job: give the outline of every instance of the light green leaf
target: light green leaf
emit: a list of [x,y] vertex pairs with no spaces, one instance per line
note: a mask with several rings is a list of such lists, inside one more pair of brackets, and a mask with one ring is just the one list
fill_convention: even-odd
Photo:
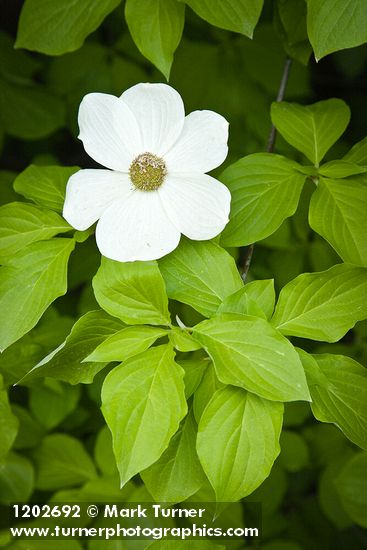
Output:
[[240,33],[252,38],[254,29],[257,23],[261,13],[263,5],[263,0],[237,0],[235,3],[231,0],[182,0],[187,4],[202,18],[211,24],[224,29]]
[[137,324],[170,325],[170,318],[168,307],[168,301],[162,276],[155,261],[122,263],[102,257],[101,265],[93,281],[93,287],[96,299],[100,306],[110,314],[129,324]]
[[3,388],[3,382],[1,374],[0,376],[0,463],[3,458],[8,452],[12,446],[16,438],[19,426],[18,418],[13,413],[9,401],[6,389]]
[[308,14],[307,21],[309,38],[314,50],[317,61],[330,53],[347,48],[351,48],[367,42],[366,9],[366,5],[365,0],[308,0],[307,4],[308,8]]
[[354,145],[343,158],[343,160],[352,163],[358,164],[363,166],[367,165],[367,137],[366,137]]
[[226,169],[220,179],[228,186],[232,196],[230,220],[222,234],[221,242],[226,246],[243,246],[263,239],[275,232],[284,220],[295,213],[306,176],[298,171],[298,164],[279,155],[264,153],[256,153],[241,159]]
[[41,490],[52,490],[81,484],[96,477],[96,473],[94,465],[91,459],[80,442],[76,439],[68,435],[55,433],[44,438],[39,447],[35,453],[35,458],[37,470],[36,483],[36,487]]
[[222,248],[213,241],[190,241],[184,238],[176,250],[159,261],[159,266],[166,284],[167,292],[169,297],[189,305],[204,315],[209,316],[215,313],[223,299],[243,286],[242,281],[233,258]]
[[246,294],[259,305],[265,314],[267,318],[271,317],[273,313],[275,305],[275,298],[276,300],[274,285],[274,279],[267,279],[263,280],[259,280],[253,281],[246,283],[245,288]]
[[193,335],[201,342],[212,359],[219,379],[223,383],[239,386],[270,400],[281,401],[310,400],[305,376],[302,365],[295,350],[288,340],[275,330],[265,320],[245,315],[231,314],[223,314],[202,322],[194,328]]
[[35,418],[38,420],[39,424],[49,430],[53,429],[59,424],[76,408],[80,395],[80,387],[63,384],[54,379],[46,379],[42,385],[38,385],[30,388],[29,403],[30,410]]
[[196,450],[196,443],[197,427],[192,411],[187,416],[181,428],[172,438],[168,447],[159,460],[146,470],[142,472],[141,476],[147,488],[157,502],[182,502],[199,490],[206,480]]
[[71,239],[58,238],[45,241],[33,243],[21,251],[8,261],[6,266],[0,268],[0,347],[2,351],[34,327],[48,306],[58,297],[66,293],[67,287],[67,264],[69,256],[73,249],[75,242]]
[[59,0],[55,2],[51,0],[26,0],[21,11],[15,47],[41,52],[50,55],[58,55],[78,49],[90,33],[97,29],[107,15],[119,4],[121,0],[103,0],[103,2],[95,2],[95,0]]
[[175,0],[127,0],[125,7],[125,17],[131,34],[137,46],[143,55],[151,61],[164,75],[168,80],[173,59],[173,55],[181,39],[184,25],[185,13],[185,6]]
[[225,298],[221,305],[220,305],[218,309],[218,313],[236,313],[250,315],[266,319],[266,315],[258,304],[252,299],[248,295],[244,286],[243,288],[237,291],[233,294]]
[[192,355],[187,359],[181,359],[176,362],[183,368],[184,372],[185,393],[186,399],[189,399],[191,395],[195,392],[203,377],[205,372],[211,362],[207,356],[198,356]]
[[83,362],[99,344],[123,327],[122,323],[116,319],[112,318],[102,310],[92,311],[87,313],[78,320],[73,327],[69,335],[63,343],[35,366],[20,382],[23,383],[33,379],[46,376],[51,378],[55,378],[72,384],[85,383],[91,383],[96,373],[105,367],[106,363],[97,363]]
[[184,393],[183,370],[174,361],[174,354],[171,346],[166,345],[152,348],[130,359],[110,372],[105,379],[102,390],[102,411],[113,437],[113,446],[122,486],[137,473],[146,468],[158,460],[167,447],[172,436],[176,433],[180,422],[187,412],[187,407]]
[[180,351],[183,352],[195,351],[201,348],[201,345],[197,342],[194,339],[187,331],[182,329],[179,327],[172,326],[168,336],[170,341],[175,348]]
[[66,221],[57,214],[27,203],[13,202],[0,207],[0,256],[5,256],[10,254],[14,254],[33,242],[48,239],[60,233],[68,232],[72,229]]
[[305,106],[294,103],[282,102],[272,104],[271,113],[272,120],[277,129],[287,142],[305,155],[314,165],[318,167],[320,162],[330,148],[344,132],[350,120],[350,109],[341,99],[329,99],[327,100],[318,102],[311,105]]
[[367,267],[367,185],[357,179],[338,180],[321,178],[316,190],[311,199],[309,213],[309,223],[314,230],[327,240],[345,262]]
[[65,196],[66,184],[71,175],[78,171],[79,167],[75,166],[68,167],[58,166],[40,166],[31,164],[22,172],[18,175],[14,182],[14,188],[16,192],[31,200],[35,203],[58,212],[62,212]]
[[328,354],[312,355],[320,372],[320,376],[316,379],[314,375],[314,365],[309,375],[310,366],[304,362],[312,399],[312,412],[317,419],[322,422],[333,423],[354,443],[367,451],[367,369],[352,359],[341,355]]
[[93,352],[82,361],[87,362],[101,362],[124,361],[146,350],[159,338],[167,334],[167,330],[148,326],[130,326],[123,329],[110,336],[95,348]]
[[344,178],[365,173],[367,170],[367,166],[365,167],[359,165],[355,163],[349,162],[345,160],[336,160],[325,163],[321,166],[318,171],[322,176],[333,179]]
[[281,431],[283,411],[283,404],[268,401],[238,388],[228,386],[215,393],[202,415],[199,425],[197,444],[198,455],[204,470],[215,490],[217,501],[236,501],[253,492],[268,476],[273,464],[279,453],[279,436]]
[[194,415],[197,422],[199,422],[202,414],[212,397],[216,391],[224,386],[218,379],[213,365],[210,361],[207,368],[204,373],[199,385],[195,391],[194,395],[193,406]]
[[0,502],[3,504],[8,504],[16,502],[27,502],[34,488],[34,470],[31,462],[22,455],[14,453],[9,453],[6,457],[0,464]]
[[271,322],[276,327],[284,334],[330,342],[336,342],[345,335],[348,330],[354,326],[356,322],[367,317],[367,269],[344,264],[339,264],[326,271],[321,272],[301,274],[290,282],[281,290],[275,312]]
[[367,466],[367,453],[358,453],[347,462],[337,478],[335,484],[343,506],[354,522],[363,527],[367,528],[367,480],[366,476]]

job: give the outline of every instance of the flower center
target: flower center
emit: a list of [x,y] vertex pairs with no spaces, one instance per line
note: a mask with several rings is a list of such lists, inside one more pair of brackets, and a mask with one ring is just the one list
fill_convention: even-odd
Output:
[[145,191],[151,191],[155,190],[161,186],[167,173],[166,165],[162,159],[151,153],[145,152],[134,159],[130,166],[129,171],[130,179],[136,188]]

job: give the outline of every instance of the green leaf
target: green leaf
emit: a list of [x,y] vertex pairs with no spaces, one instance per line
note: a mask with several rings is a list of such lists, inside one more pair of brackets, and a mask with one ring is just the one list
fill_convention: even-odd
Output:
[[197,342],[192,337],[187,331],[182,329],[179,327],[172,326],[170,331],[168,335],[170,341],[175,348],[180,351],[183,352],[195,351],[201,348],[201,345]]
[[183,368],[184,372],[185,394],[187,400],[195,392],[203,377],[205,372],[208,367],[210,361],[207,356],[201,356],[195,357],[195,355],[191,355],[188,359],[183,359],[177,360],[177,363]]
[[167,345],[152,348],[130,359],[110,372],[105,379],[102,390],[102,411],[113,437],[113,446],[122,486],[137,473],[146,468],[158,460],[167,447],[172,436],[176,433],[180,422],[187,412],[187,407],[184,393],[183,370],[174,361],[174,355],[172,347]]
[[252,38],[254,29],[257,23],[261,13],[263,5],[263,0],[237,0],[235,3],[230,0],[184,0],[199,16],[211,24],[224,29],[240,33]]
[[33,379],[46,376],[51,378],[55,378],[72,384],[85,383],[91,383],[96,373],[105,367],[106,363],[97,363],[83,362],[92,352],[95,348],[112,334],[120,330],[123,326],[121,322],[116,319],[112,318],[103,311],[99,310],[89,312],[80,318],[75,324],[66,340],[32,369],[20,382],[23,383]]
[[[309,384],[312,401],[311,405],[314,416],[321,422],[333,423],[355,444],[367,450],[367,369],[352,359],[341,355],[327,354],[311,355],[316,365],[312,365],[301,356],[306,372]],[[321,372],[315,377],[315,367]]]
[[366,137],[354,145],[343,158],[343,160],[352,163],[362,165],[362,166],[367,165],[367,137]]
[[359,453],[350,459],[341,471],[336,480],[336,486],[343,506],[354,522],[363,527],[367,528],[367,480],[366,476],[367,466],[367,453]]
[[288,340],[275,330],[265,320],[245,315],[233,314],[223,314],[202,322],[194,328],[193,334],[203,345],[213,361],[219,380],[224,383],[242,387],[267,399],[283,401],[310,400],[305,376],[302,365],[295,350]]
[[367,172],[367,168],[354,163],[343,160],[335,160],[326,163],[321,166],[318,171],[322,176],[333,179],[344,178],[365,173]]
[[44,430],[28,411],[27,409],[18,405],[13,405],[12,408],[13,412],[18,419],[19,423],[19,429],[14,444],[14,449],[28,449],[38,445],[44,434]]
[[103,2],[96,2],[92,0],[60,0],[56,3],[52,0],[26,0],[21,11],[15,47],[41,52],[50,55],[58,55],[78,49],[90,33],[97,29],[107,15],[119,4],[121,0],[103,0]]
[[100,470],[105,476],[110,477],[114,476],[118,473],[117,470],[115,458],[113,452],[112,442],[112,438],[111,433],[107,426],[104,426],[98,433],[95,445],[94,452],[95,461],[98,466]]
[[192,540],[188,539],[184,540],[179,540],[174,539],[170,540],[158,540],[151,543],[146,549],[153,550],[225,550],[225,546],[215,544],[209,540]]
[[29,405],[31,411],[40,424],[49,430],[53,429],[59,424],[76,408],[80,395],[80,387],[67,385],[52,379],[46,379],[43,384],[30,388]]
[[175,0],[127,0],[125,7],[125,16],[130,32],[135,43],[143,55],[153,63],[164,75],[168,80],[173,59],[173,55],[181,39],[184,25],[185,13],[185,6]]
[[18,418],[13,413],[9,401],[7,393],[3,386],[2,376],[0,374],[0,462],[11,448],[16,438],[19,426]]
[[159,338],[167,334],[167,330],[148,326],[130,326],[123,329],[110,336],[95,348],[93,352],[87,357],[83,361],[101,362],[124,361],[146,350]]
[[14,254],[33,242],[48,239],[60,233],[68,232],[72,229],[66,221],[57,214],[27,203],[13,202],[0,207],[0,256],[5,256],[10,254]]
[[73,249],[75,244],[72,239],[59,238],[33,243],[21,251],[8,261],[6,266],[0,268],[0,347],[2,351],[34,327],[48,306],[58,297],[66,293],[67,287],[67,264],[69,256]]
[[343,133],[348,125],[350,118],[350,109],[341,99],[329,99],[327,100],[318,102],[311,105],[305,106],[294,103],[282,102],[273,103],[271,109],[272,122],[287,142],[301,152],[317,167],[327,152]]
[[80,442],[76,439],[65,434],[53,434],[44,438],[41,444],[35,453],[35,459],[37,468],[36,487],[41,490],[52,490],[81,484],[96,477],[96,473],[94,465],[91,459]]
[[255,301],[265,314],[267,318],[271,317],[273,313],[275,305],[275,298],[276,300],[274,285],[274,279],[267,279],[265,280],[259,280],[253,281],[246,283],[245,288],[246,293],[251,299]]
[[266,319],[266,315],[258,304],[248,296],[245,286],[243,288],[237,291],[233,294],[224,299],[224,300],[218,309],[218,313],[236,313],[250,315]]
[[159,460],[147,469],[142,472],[141,476],[147,488],[157,502],[182,502],[199,490],[206,480],[196,451],[196,443],[197,427],[192,411],[187,416],[181,428],[172,438],[168,447]]
[[307,21],[309,38],[314,50],[316,59],[318,61],[325,56],[333,52],[347,48],[351,48],[367,42],[366,11],[366,5],[364,0],[308,0],[307,4],[308,8],[308,16]]
[[242,281],[233,258],[222,248],[217,243],[210,241],[190,241],[184,238],[176,250],[159,261],[159,266],[166,284],[168,297],[191,306],[205,316],[209,316],[215,313],[223,299],[243,286]]
[[236,501],[253,492],[268,476],[275,460],[279,453],[279,436],[281,431],[283,411],[283,404],[268,401],[238,388],[228,386],[215,393],[202,415],[199,425],[197,444],[198,455],[204,470],[215,490],[217,501]]
[[281,290],[275,312],[271,322],[279,330],[284,334],[329,342],[336,342],[345,335],[348,330],[354,326],[356,322],[367,317],[367,269],[344,264],[339,264],[326,271],[321,272],[301,274],[290,282]]
[[117,317],[128,324],[137,324],[170,325],[170,318],[168,307],[168,301],[162,276],[155,261],[122,263],[102,257],[101,265],[93,281],[93,287],[96,299],[100,306],[111,315]]
[[14,182],[14,188],[16,192],[31,200],[35,203],[58,212],[62,212],[64,203],[66,186],[67,182],[71,175],[78,171],[79,167],[75,166],[68,167],[58,166],[40,166],[32,164],[18,175]]
[[286,218],[295,213],[306,176],[299,172],[297,163],[279,155],[264,153],[256,153],[241,159],[226,169],[221,176],[221,180],[228,186],[232,196],[230,220],[222,234],[221,242],[226,246],[243,246],[263,239],[274,233]]
[[218,379],[213,365],[210,361],[197,388],[194,393],[193,408],[195,418],[198,423],[203,412],[205,408],[216,391],[224,386]]
[[307,9],[306,3],[302,0],[277,0],[275,7],[275,21],[276,27],[279,31],[282,38],[285,50],[289,56],[307,65],[310,56],[312,51],[308,38],[306,21]]
[[309,460],[309,450],[303,438],[298,434],[284,429],[280,437],[280,441],[281,453],[279,459],[279,464],[284,467],[284,469],[290,472],[297,472],[307,467]]
[[6,457],[0,464],[0,502],[3,504],[8,504],[16,502],[27,502],[34,488],[34,470],[31,462],[26,458],[21,455],[14,453],[9,453]]
[[309,214],[309,222],[311,227],[324,238],[325,238],[345,262],[367,267],[367,219],[366,215],[367,205],[367,185],[357,179],[338,180],[321,178],[316,191],[311,198]]
[[1,93],[0,96],[0,116],[3,128],[9,134],[15,137],[28,140],[39,139],[46,137],[65,125],[65,106],[62,100],[53,94],[43,86],[37,85],[21,85],[16,82],[10,81],[0,78]]

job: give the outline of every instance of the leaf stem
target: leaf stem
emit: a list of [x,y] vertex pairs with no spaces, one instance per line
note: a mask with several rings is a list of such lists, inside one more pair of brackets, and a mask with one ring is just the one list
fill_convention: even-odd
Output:
[[[276,98],[276,102],[281,102],[284,98],[287,85],[289,78],[290,69],[292,64],[292,59],[287,57],[284,62],[283,71]],[[251,264],[255,243],[251,243],[253,244],[248,245],[244,259],[242,272],[241,276],[244,282],[245,281]],[[272,125],[269,134],[266,148],[266,152],[271,153],[274,151],[277,133],[276,129],[274,125]]]

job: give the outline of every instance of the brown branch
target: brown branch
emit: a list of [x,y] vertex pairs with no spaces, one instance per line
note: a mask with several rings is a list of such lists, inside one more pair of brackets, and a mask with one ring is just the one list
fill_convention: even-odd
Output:
[[[289,77],[292,60],[287,57],[284,64],[282,76],[279,87],[278,92],[276,99],[276,102],[281,102],[284,98],[285,93]],[[255,243],[248,245],[243,263],[243,267],[241,275],[242,279],[245,281],[249,270],[252,259]],[[274,125],[272,125],[268,138],[266,149],[266,152],[271,153],[274,151],[277,133],[276,129]]]

